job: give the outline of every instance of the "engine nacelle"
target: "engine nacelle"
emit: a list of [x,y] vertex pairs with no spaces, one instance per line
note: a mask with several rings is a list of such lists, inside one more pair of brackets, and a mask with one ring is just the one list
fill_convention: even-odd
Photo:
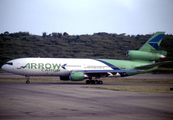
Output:
[[131,59],[132,60],[141,60],[152,61],[156,61],[160,59],[161,58],[165,58],[165,56],[161,54],[160,55],[160,50],[158,53],[154,52],[149,52],[134,50],[131,50],[127,51],[127,55],[126,53],[127,58]]
[[61,81],[62,80],[67,81],[67,80],[76,81],[81,81],[86,78],[88,78],[88,76],[81,72],[72,72],[70,76],[61,76],[59,77]]
[[160,50],[159,52],[158,50],[153,52],[158,53],[165,56],[167,55],[167,51]]
[[72,72],[70,76],[70,80],[73,81],[82,81],[84,78],[84,73],[80,72]]

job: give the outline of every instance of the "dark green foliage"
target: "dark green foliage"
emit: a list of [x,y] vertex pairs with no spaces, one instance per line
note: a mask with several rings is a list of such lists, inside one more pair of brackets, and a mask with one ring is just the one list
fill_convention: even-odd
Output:
[[[65,31],[62,35],[62,33],[51,32],[53,33],[48,35],[44,31],[42,36],[32,35],[27,32],[10,33],[7,31],[5,32],[0,34],[0,66],[1,66],[9,60],[17,58],[28,57],[41,57],[64,58],[94,58],[117,59],[127,59],[125,55],[128,49],[129,50],[135,50],[140,48],[152,35],[125,35],[125,33],[121,34],[111,34],[103,32],[101,33],[95,33],[92,35],[69,35]],[[166,59],[161,59],[165,61],[166,60],[173,61],[173,48],[172,50],[173,42],[173,35],[165,35],[162,42],[160,47],[159,50],[164,50],[168,51],[168,55]],[[169,64],[164,66],[165,67],[173,67],[173,64]]]

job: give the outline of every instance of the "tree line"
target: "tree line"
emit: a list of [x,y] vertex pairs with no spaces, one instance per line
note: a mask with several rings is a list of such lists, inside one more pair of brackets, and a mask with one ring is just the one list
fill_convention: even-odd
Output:
[[[86,34],[87,35],[70,35],[66,32],[63,33],[53,32],[50,35],[45,32],[42,33],[42,36],[37,35],[33,35],[28,32],[24,32],[10,33],[7,31],[5,32],[0,34],[0,66],[1,66],[9,60],[18,58],[29,57],[41,57],[64,58],[93,58],[116,59],[127,59],[126,54],[127,50],[136,50],[140,48],[153,34],[139,35],[128,35],[124,33],[120,34],[112,33],[101,32],[90,35]],[[165,35],[161,44],[159,48],[159,50],[165,50],[169,53],[168,54],[166,59],[161,59],[165,61],[166,60],[173,61],[173,48],[172,50],[173,42],[173,35],[167,35],[169,34]],[[166,67],[173,68],[173,64],[168,64],[170,65],[164,65],[164,67]]]

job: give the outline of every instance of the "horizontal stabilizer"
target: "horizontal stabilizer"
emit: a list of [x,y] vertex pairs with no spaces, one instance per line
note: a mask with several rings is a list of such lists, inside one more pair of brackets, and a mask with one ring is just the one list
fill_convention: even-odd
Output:
[[146,69],[151,68],[157,66],[158,66],[169,63],[173,62],[173,61],[163,61],[165,62],[160,62],[147,65],[136,67],[134,68],[139,69]]

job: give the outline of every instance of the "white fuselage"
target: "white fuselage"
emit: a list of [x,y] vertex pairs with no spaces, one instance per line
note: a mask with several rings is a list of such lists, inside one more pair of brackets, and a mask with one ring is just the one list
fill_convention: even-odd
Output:
[[105,64],[94,59],[79,59],[61,58],[21,58],[19,59],[15,59],[7,62],[8,64],[3,65],[2,68],[4,70],[11,73],[28,76],[69,76],[71,71],[86,70],[111,70],[113,69],[109,66]]

